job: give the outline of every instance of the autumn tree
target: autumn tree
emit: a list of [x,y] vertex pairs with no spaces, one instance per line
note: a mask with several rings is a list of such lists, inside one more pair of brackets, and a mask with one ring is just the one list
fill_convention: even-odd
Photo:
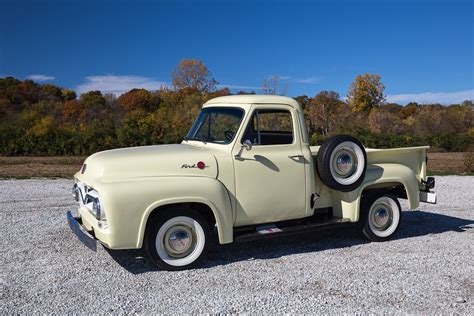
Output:
[[309,101],[309,105],[307,107],[307,114],[311,123],[312,129],[317,129],[322,135],[326,135],[330,133],[334,128],[336,117],[335,117],[338,110],[342,103],[338,93],[334,91],[322,91]]
[[10,106],[10,104],[7,99],[1,98],[0,99],[0,121],[6,116],[8,109]]
[[347,99],[349,104],[355,112],[362,111],[368,114],[373,108],[378,107],[385,102],[385,97],[383,93],[385,88],[384,84],[381,81],[381,76],[376,74],[366,74],[357,76],[350,86],[347,95]]
[[404,125],[399,117],[394,114],[395,113],[390,112],[388,108],[376,108],[371,111],[368,117],[368,126],[370,130],[374,133],[379,134],[396,134],[400,133],[404,131]]
[[82,110],[80,119],[83,121],[89,122],[96,119],[101,119],[107,111],[106,104],[106,100],[100,91],[90,91],[86,93],[80,95],[78,107]]
[[120,96],[117,101],[124,109],[128,111],[133,110],[144,109],[148,108],[152,97],[151,93],[147,90],[143,89],[133,89],[125,93]]
[[45,84],[40,87],[40,90],[39,99],[51,101],[62,101],[62,92],[60,88],[54,85],[50,84]]
[[300,105],[304,110],[308,104],[310,100],[310,98],[306,95],[303,95],[295,97],[294,98]]
[[[161,88],[154,92],[143,89],[134,89],[117,98],[112,94],[103,94],[98,91],[90,91],[77,98],[74,91],[48,84],[41,84],[28,80],[19,80],[9,77],[0,79],[0,155],[85,155],[101,150],[118,147],[179,142],[189,129],[205,102],[211,98],[231,94],[228,88],[209,91],[200,91],[191,84],[182,89]],[[333,91],[322,91],[312,98],[304,96],[294,98],[304,107],[305,118],[311,130],[311,144],[320,144],[332,134],[350,134],[360,139],[366,146],[386,148],[430,144],[434,150],[465,151],[474,150],[474,106],[471,100],[452,105],[410,103],[405,106],[392,103],[385,103],[379,106],[372,106],[370,112],[365,110],[355,111]],[[276,94],[280,85],[273,85]]]
[[212,75],[208,69],[202,61],[194,59],[183,59],[176,67],[173,72],[172,77],[172,83],[173,87],[177,90],[188,88],[201,92],[209,92],[214,91],[218,82],[214,79]]
[[104,105],[106,100],[104,98],[101,92],[99,91],[89,91],[89,92],[81,94],[80,98],[80,102],[87,106],[91,107],[102,106]]
[[70,119],[78,119],[82,116],[83,116],[84,109],[81,105],[78,100],[68,100],[64,102],[63,110],[63,114],[65,118]]

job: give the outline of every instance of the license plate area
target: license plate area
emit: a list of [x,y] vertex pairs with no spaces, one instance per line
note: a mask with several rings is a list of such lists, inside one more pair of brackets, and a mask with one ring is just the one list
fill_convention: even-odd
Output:
[[427,203],[436,204],[437,202],[437,196],[435,192],[420,192],[420,201],[423,202]]

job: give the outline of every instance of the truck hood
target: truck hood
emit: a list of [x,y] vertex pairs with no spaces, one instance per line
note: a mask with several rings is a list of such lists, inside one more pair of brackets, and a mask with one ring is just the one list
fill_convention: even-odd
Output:
[[196,147],[184,144],[175,144],[171,145],[159,145],[116,149],[96,153],[88,157],[85,161],[82,169],[76,174],[76,178],[86,181],[90,179],[105,181],[114,178],[130,178],[145,177],[168,176],[192,176],[216,178],[218,173],[217,162],[214,156],[203,148]]

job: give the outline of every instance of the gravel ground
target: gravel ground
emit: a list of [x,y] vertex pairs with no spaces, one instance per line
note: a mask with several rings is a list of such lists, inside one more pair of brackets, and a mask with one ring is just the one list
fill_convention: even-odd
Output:
[[281,313],[443,313],[474,314],[473,248],[474,206],[474,177],[437,177],[438,205],[422,204],[418,210],[403,213],[402,225],[394,240],[383,243],[369,243],[353,231],[336,231],[221,246],[215,244],[211,247],[208,259],[200,269],[177,272],[159,271],[138,251],[108,251],[100,246],[96,254],[85,248],[67,226],[65,212],[76,207],[70,193],[72,182],[68,180],[0,180],[1,228],[1,301],[0,314],[13,313],[88,313],[92,312],[163,313],[196,313],[201,312],[224,313],[246,312]]

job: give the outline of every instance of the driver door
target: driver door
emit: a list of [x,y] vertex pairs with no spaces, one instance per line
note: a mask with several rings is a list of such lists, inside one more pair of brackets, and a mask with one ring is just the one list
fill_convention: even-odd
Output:
[[[236,225],[239,226],[260,223],[279,221],[304,217],[306,213],[305,189],[305,160],[302,154],[300,137],[295,128],[297,121],[296,115],[291,108],[284,106],[272,106],[270,109],[268,105],[263,107],[254,109],[251,117],[248,122],[243,135],[233,150],[236,192]],[[247,140],[251,140],[252,148],[248,151],[244,149],[241,152],[241,144]]]

